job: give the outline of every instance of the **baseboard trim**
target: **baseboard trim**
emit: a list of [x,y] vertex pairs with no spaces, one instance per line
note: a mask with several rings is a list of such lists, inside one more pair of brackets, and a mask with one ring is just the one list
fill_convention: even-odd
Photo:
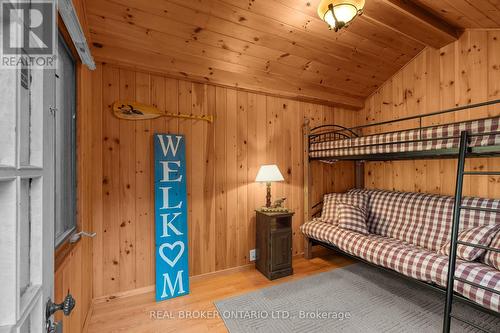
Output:
[[210,278],[227,275],[229,274],[246,271],[256,268],[254,263],[249,263],[251,264],[246,264],[244,265],[226,269],[207,273],[190,277],[190,282],[193,282],[202,281],[208,278]]
[[[92,302],[91,309],[92,309],[94,304],[98,304],[107,302],[111,301],[115,299],[120,299],[143,294],[154,292],[155,288],[155,284],[143,287],[115,293],[110,295],[106,295],[94,298]],[[247,271],[255,268],[254,262],[247,264],[222,270],[211,272],[190,277],[190,282],[195,282],[202,281],[206,279],[241,272]],[[314,248],[314,254],[317,255],[328,252],[328,250],[323,248],[319,249]],[[295,255],[292,257],[295,259],[302,256],[303,252],[300,253]]]
[[108,295],[100,296],[93,299],[93,304],[98,304],[108,302],[115,299],[120,299],[152,292],[153,292],[155,287],[154,285],[150,285],[144,287],[118,292]]
[[[115,293],[108,295],[100,296],[93,299],[92,304],[98,304],[108,302],[115,299],[120,299],[135,296],[152,292],[155,290],[155,285],[151,285],[143,287]],[[222,276],[234,273],[246,271],[253,269],[255,267],[254,263],[244,265],[235,267],[217,271],[194,276],[190,277],[190,282],[195,282],[202,281],[208,278],[214,278],[212,277]]]

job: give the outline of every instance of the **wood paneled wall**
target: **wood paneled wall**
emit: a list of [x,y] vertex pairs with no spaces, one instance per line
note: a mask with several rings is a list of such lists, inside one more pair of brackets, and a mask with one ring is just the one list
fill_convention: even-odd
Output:
[[[377,122],[440,110],[456,106],[496,99],[500,98],[500,31],[477,31],[471,30],[465,32],[459,40],[439,50],[430,48],[426,49],[386,83],[366,101],[364,112],[367,123]],[[455,187],[456,160],[424,160],[420,161],[377,162],[367,163],[365,170],[365,186],[375,188],[448,194],[453,194]],[[500,197],[500,177],[476,177],[467,179],[464,185],[464,194],[488,197]],[[500,105],[493,107],[487,107],[437,116],[425,120],[423,124],[428,125],[472,119],[500,114]],[[472,159],[467,164],[467,168],[477,170],[500,170],[500,159]],[[394,126],[381,126],[373,131],[397,130],[401,128],[418,126],[418,120],[404,122]]]
[[[209,85],[189,82],[100,63],[92,75],[92,185],[91,193],[93,229],[98,234],[94,241],[94,298],[154,284],[154,215],[152,134],[157,133],[180,133],[186,136],[189,248],[189,265],[192,276],[249,264],[248,251],[255,247],[255,226],[254,209],[265,203],[265,185],[253,182],[260,164],[277,163],[285,178],[285,182],[273,184],[273,197],[287,196],[286,205],[296,212],[293,224],[293,254],[300,254],[304,249],[299,227],[302,223],[303,199],[303,162],[302,125],[305,117],[311,118],[312,125],[335,122],[351,126],[356,120],[356,112]],[[110,105],[117,99],[127,99],[152,104],[167,111],[194,114],[209,114],[215,117],[214,123],[166,118],[143,121],[121,121],[112,115]],[[352,163],[339,164],[333,167],[318,164],[313,165],[314,179],[313,199],[318,202],[325,191],[344,191],[354,185]]]

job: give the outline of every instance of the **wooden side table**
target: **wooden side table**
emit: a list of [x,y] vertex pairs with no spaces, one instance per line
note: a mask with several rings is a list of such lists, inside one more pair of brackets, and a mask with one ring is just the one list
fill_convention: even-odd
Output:
[[256,209],[256,268],[269,279],[272,280],[293,274],[292,261],[292,220],[293,212],[277,213],[263,212]]

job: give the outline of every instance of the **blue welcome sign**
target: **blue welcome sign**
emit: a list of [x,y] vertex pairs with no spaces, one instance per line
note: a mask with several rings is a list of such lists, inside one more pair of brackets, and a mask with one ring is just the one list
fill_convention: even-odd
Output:
[[155,228],[156,240],[155,244],[156,256],[156,300],[159,301],[189,294],[187,220],[187,202],[185,169],[186,171],[185,150],[185,139],[183,135],[155,134],[154,139],[155,167]]

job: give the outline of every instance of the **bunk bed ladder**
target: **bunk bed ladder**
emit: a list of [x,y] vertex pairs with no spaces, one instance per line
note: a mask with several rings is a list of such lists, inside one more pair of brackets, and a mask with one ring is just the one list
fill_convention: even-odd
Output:
[[473,323],[452,313],[452,309],[454,293],[454,284],[455,280],[489,291],[500,295],[500,291],[490,288],[462,279],[456,277],[455,275],[457,248],[459,244],[464,245],[483,248],[491,251],[500,252],[500,250],[486,246],[459,241],[458,238],[460,223],[461,210],[477,210],[499,212],[499,210],[477,207],[471,207],[462,205],[462,200],[463,178],[467,175],[500,175],[500,172],[464,171],[465,161],[469,153],[469,144],[470,136],[467,131],[462,131],[460,137],[460,141],[456,181],[456,185],[454,205],[450,247],[448,271],[446,291],[446,299],[443,326],[443,333],[449,333],[452,318],[465,323],[481,331],[488,332],[488,331]]

